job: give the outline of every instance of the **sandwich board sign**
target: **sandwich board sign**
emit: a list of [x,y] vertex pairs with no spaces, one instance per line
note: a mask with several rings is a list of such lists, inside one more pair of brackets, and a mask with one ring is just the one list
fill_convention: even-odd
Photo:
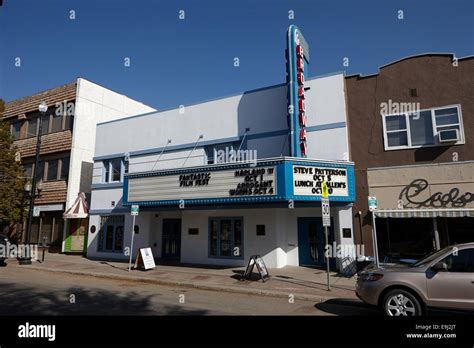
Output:
[[140,248],[137,254],[137,256],[134,267],[136,269],[140,268],[141,269],[145,270],[152,269],[156,267],[154,260],[154,259],[151,248]]
[[250,279],[251,276],[253,271],[254,266],[256,266],[259,273],[263,282],[265,282],[268,278],[269,280],[269,274],[265,264],[262,257],[259,255],[254,255],[250,257],[250,258],[247,266],[245,272],[242,277],[241,280],[245,280]]

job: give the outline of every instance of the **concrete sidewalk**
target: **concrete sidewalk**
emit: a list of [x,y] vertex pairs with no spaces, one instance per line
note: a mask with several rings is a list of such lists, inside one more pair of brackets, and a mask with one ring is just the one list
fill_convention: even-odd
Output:
[[155,269],[146,271],[134,270],[128,273],[128,264],[123,262],[117,262],[90,260],[80,256],[47,253],[44,263],[36,262],[27,266],[19,266],[16,260],[11,259],[7,261],[9,267],[28,268],[51,272],[57,272],[114,279],[152,283],[175,287],[197,288],[205,290],[221,291],[289,298],[291,294],[296,299],[301,299],[322,302],[332,298],[356,298],[354,291],[355,283],[355,278],[347,278],[332,272],[330,277],[331,283],[331,291],[327,291],[325,270],[312,268],[289,266],[278,269],[269,269],[270,279],[263,283],[255,269],[251,280],[240,281],[241,275],[246,271],[244,267],[237,267],[217,268],[210,266],[183,265],[175,266],[158,264]]

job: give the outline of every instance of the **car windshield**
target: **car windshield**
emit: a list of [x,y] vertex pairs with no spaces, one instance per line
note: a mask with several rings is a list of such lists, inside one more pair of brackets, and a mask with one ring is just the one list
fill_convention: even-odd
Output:
[[437,258],[453,248],[452,246],[447,246],[449,247],[446,247],[437,251],[435,251],[427,255],[419,260],[415,263],[409,266],[414,267],[418,267],[423,266],[431,262]]

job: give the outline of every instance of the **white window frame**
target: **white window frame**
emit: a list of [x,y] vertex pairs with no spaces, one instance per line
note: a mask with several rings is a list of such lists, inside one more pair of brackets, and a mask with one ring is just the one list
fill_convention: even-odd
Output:
[[[123,158],[109,158],[111,159],[104,160],[102,163],[102,171],[103,169],[102,182],[105,183],[119,183],[123,182],[125,166]],[[120,179],[117,181],[112,181],[113,174],[112,165],[112,161],[114,160],[120,160]],[[108,178],[106,178],[107,171],[106,168],[107,164],[109,169]]]
[[[425,147],[434,147],[445,146],[460,145],[465,144],[464,130],[462,117],[461,106],[460,104],[454,104],[445,106],[423,109],[419,110],[420,112],[427,111],[431,112],[432,125],[433,129],[433,133],[435,144],[419,145],[412,145],[411,140],[411,132],[409,118],[410,113],[398,114],[392,114],[382,115],[384,146],[385,151],[399,150],[414,149]],[[440,143],[437,128],[436,122],[435,111],[440,110],[447,109],[449,108],[457,108],[459,122],[459,130],[460,140],[452,144]],[[386,122],[386,118],[392,116],[405,116],[406,128],[403,130],[399,130],[387,131]],[[407,137],[408,145],[394,146],[388,146],[388,139],[387,134],[390,133],[402,132],[403,131],[407,132]],[[441,128],[452,126],[457,126],[458,124],[442,125]]]

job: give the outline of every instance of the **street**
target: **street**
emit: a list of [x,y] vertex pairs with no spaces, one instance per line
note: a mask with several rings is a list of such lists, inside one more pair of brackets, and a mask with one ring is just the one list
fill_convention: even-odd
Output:
[[176,288],[133,281],[103,279],[96,277],[74,275],[7,266],[0,268],[0,315],[380,315],[376,310],[355,299],[340,299],[317,303],[295,299],[293,303],[285,298],[202,290],[189,288]]

